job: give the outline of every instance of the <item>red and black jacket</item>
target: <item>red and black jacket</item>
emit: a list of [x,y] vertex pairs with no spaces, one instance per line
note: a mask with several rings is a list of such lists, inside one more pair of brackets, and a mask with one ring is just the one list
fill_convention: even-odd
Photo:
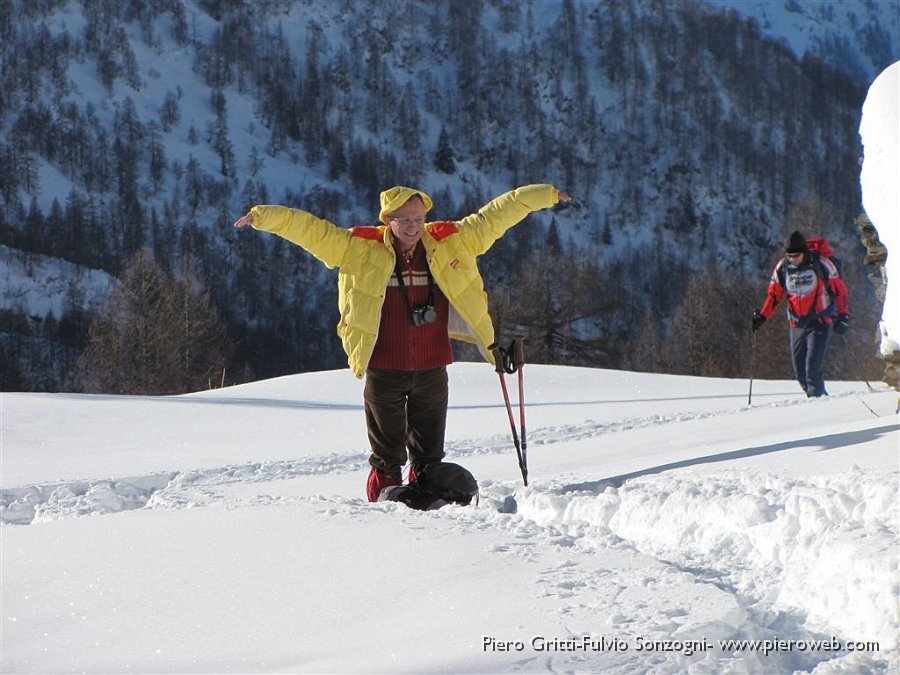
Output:
[[834,322],[835,317],[849,313],[849,293],[833,262],[813,251],[809,251],[799,265],[794,265],[785,258],[779,261],[774,270],[769,284],[767,298],[760,312],[767,320],[772,317],[779,303],[786,297],[788,317],[791,327]]

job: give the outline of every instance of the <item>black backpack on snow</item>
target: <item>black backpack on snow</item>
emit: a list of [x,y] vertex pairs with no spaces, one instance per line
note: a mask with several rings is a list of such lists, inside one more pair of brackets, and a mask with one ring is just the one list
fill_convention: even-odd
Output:
[[411,508],[419,510],[434,510],[451,503],[469,505],[474,497],[477,504],[478,488],[477,482],[471,472],[457,464],[445,462],[435,462],[416,469],[416,480],[408,485],[391,486],[382,490],[377,501],[395,501],[400,502]]

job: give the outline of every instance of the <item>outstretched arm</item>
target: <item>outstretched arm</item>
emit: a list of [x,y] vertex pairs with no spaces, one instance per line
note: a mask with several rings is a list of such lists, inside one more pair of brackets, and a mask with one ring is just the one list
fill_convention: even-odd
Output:
[[475,213],[464,218],[457,223],[458,229],[466,244],[477,256],[487,251],[498,238],[532,212],[551,207],[561,201],[566,202],[571,200],[571,196],[548,184],[536,184],[521,187],[501,195],[490,202]]
[[270,232],[278,235],[305,249],[330,268],[342,265],[350,242],[351,232],[330,222],[303,211],[275,205],[258,205],[252,208],[250,212],[236,220],[233,225],[239,229],[250,226],[255,229]]

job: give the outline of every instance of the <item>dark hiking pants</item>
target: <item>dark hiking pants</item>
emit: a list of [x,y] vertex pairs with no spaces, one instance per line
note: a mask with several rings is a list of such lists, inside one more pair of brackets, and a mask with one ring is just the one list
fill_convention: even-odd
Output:
[[431,370],[409,371],[367,369],[364,390],[364,399],[367,428],[371,449],[370,464],[377,469],[391,473],[400,473],[408,458],[411,463],[439,461],[444,455],[444,442],[448,401],[448,375],[445,367]]
[[832,331],[832,324],[813,324],[815,325],[791,327],[790,332],[792,359],[797,380],[806,393],[808,397],[817,397],[827,394],[824,383],[824,362],[826,350]]

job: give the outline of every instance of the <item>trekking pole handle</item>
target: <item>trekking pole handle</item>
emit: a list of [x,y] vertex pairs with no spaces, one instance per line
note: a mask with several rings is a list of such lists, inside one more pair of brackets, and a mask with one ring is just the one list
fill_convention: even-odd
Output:
[[494,363],[496,372],[501,374],[505,373],[504,364],[504,359],[503,350],[498,343],[495,342],[488,346],[488,349],[492,354],[494,358]]
[[518,336],[513,339],[513,359],[517,367],[520,367],[525,364],[524,337]]

